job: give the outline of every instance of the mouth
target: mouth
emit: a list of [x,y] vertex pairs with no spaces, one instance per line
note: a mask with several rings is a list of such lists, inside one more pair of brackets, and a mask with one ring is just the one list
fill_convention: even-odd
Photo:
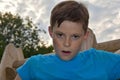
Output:
[[67,55],[66,56],[71,54],[71,51],[67,51],[63,50],[62,53],[63,55]]

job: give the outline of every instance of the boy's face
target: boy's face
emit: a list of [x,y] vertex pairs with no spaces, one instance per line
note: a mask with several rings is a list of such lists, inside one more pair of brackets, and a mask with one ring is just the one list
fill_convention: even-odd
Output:
[[54,48],[56,53],[60,58],[61,59],[67,61],[72,59],[76,56],[79,51],[80,50],[82,41],[88,36],[84,34],[84,29],[83,31],[82,24],[80,23],[73,22],[69,21],[63,21],[59,27],[58,26],[54,26],[52,30],[50,26],[49,29],[49,31],[51,38],[52,36]]

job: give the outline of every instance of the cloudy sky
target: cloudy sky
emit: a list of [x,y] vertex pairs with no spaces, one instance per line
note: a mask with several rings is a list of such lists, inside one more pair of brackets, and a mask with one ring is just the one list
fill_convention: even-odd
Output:
[[[83,2],[87,7],[89,11],[90,15],[90,19],[89,26],[94,32],[96,36],[97,40],[97,42],[102,42],[116,39],[120,39],[120,0],[76,0]],[[0,0],[0,11],[4,12],[9,11],[14,14],[18,13],[20,15],[23,17],[30,16],[28,17],[32,18],[33,22],[41,28],[45,29],[47,31],[49,24],[50,12],[55,5],[64,0]],[[48,41],[50,37],[46,35],[43,37],[46,37]],[[48,35],[48,32],[47,33]]]

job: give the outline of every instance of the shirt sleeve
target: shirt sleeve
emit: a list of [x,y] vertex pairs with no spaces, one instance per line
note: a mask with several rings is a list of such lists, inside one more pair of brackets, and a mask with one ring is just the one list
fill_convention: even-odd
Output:
[[113,68],[111,74],[112,72],[111,76],[111,80],[112,79],[120,80],[120,61],[117,63],[116,64]]
[[31,58],[29,58],[23,65],[18,68],[17,67],[17,72],[21,79],[22,80],[30,80],[31,78],[31,72],[30,74],[31,70],[30,68],[31,62]]
[[[100,57],[102,58],[100,58],[103,63],[104,66],[105,64],[106,70],[108,73],[109,80],[119,80],[120,78],[120,54],[114,54],[114,53],[101,50],[99,50],[98,49],[97,54],[100,53],[99,56]],[[102,57],[101,55],[102,53]]]

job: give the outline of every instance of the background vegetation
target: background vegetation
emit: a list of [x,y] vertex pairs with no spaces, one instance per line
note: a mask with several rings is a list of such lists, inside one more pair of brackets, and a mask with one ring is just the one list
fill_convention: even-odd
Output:
[[23,51],[24,55],[26,58],[39,53],[43,54],[52,52],[53,50],[53,49],[52,45],[48,47],[46,47],[45,41],[42,41],[42,40],[39,36],[40,33],[42,33],[46,34],[45,30],[43,30],[39,29],[39,27],[35,25],[29,17],[24,18],[26,19],[21,18],[18,14],[14,15],[9,12],[4,13],[0,12],[0,61],[3,54],[5,48],[7,44],[12,43],[17,47],[21,47]]

